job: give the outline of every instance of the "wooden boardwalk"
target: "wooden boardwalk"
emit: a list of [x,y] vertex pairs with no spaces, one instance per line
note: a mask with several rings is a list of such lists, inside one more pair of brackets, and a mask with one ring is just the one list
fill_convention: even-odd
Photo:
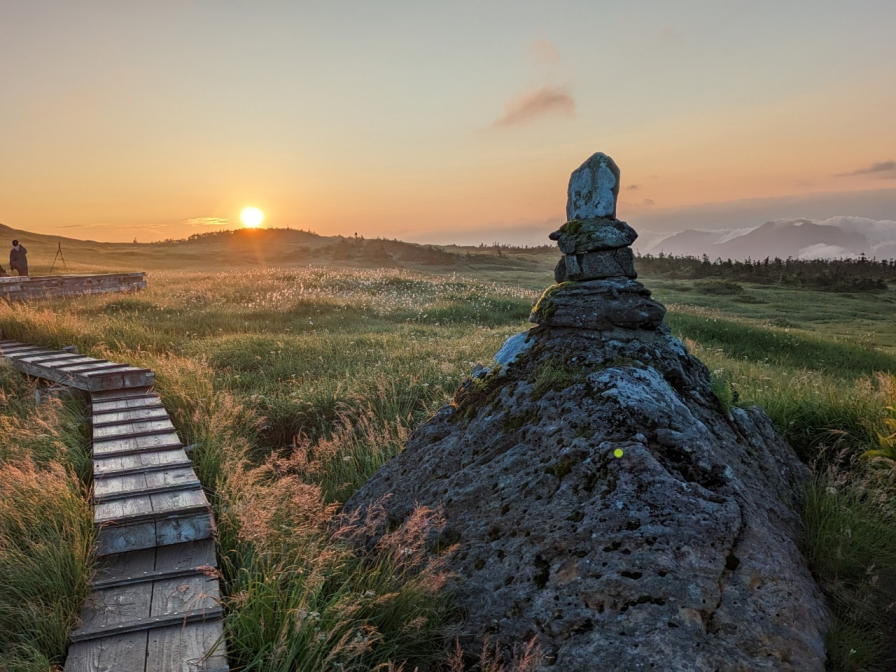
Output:
[[30,277],[0,277],[0,299],[12,301],[26,301],[50,298],[92,294],[127,292],[137,291],[146,288],[147,284],[145,273],[141,272],[125,273],[84,274],[78,275],[57,275]]
[[206,496],[159,396],[152,391],[152,371],[10,341],[0,341],[0,353],[22,372],[81,389],[90,393],[93,437],[94,508],[99,566],[89,597],[81,613],[81,626],[74,631],[64,672],[225,672],[228,668],[223,640],[222,615],[213,540],[214,522]]

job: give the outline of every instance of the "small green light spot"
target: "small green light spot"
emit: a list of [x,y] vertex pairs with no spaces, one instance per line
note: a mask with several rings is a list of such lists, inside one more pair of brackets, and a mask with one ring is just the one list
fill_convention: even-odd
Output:
[[622,458],[624,454],[624,451],[620,448],[618,448],[613,451],[614,458]]

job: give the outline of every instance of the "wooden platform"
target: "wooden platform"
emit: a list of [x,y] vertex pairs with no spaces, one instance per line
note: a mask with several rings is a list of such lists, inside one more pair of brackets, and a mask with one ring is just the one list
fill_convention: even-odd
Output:
[[0,300],[4,299],[12,301],[30,300],[80,295],[137,291],[147,286],[145,273],[134,272],[132,273],[119,273],[45,276],[4,277],[0,278]]
[[177,433],[158,395],[151,390],[152,372],[81,356],[73,352],[50,350],[11,341],[0,341],[0,353],[22,372],[90,391],[93,438],[94,512],[100,566],[69,651],[64,672],[223,672],[228,670],[223,637],[222,615],[213,540],[214,524],[211,508]]

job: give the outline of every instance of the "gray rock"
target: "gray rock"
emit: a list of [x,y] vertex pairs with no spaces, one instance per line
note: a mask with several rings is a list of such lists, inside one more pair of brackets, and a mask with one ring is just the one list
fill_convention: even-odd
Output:
[[759,409],[736,409],[728,420],[710,388],[708,371],[663,329],[647,332],[536,328],[532,333],[533,346],[503,374],[458,391],[454,413],[442,412],[415,432],[403,452],[387,464],[346,504],[346,511],[361,513],[379,503],[386,507],[387,519],[368,539],[371,544],[422,505],[442,509],[447,526],[430,530],[429,543],[433,554],[454,548],[447,560],[452,573],[447,588],[466,615],[460,642],[475,651],[486,636],[507,648],[536,636],[550,672],[579,672],[616,669],[672,672],[823,671],[825,658],[823,638],[829,616],[797,546],[800,524],[795,508],[807,471]]
[[567,220],[607,217],[615,218],[617,197],[619,189],[619,169],[611,157],[599,152],[594,154],[571,174],[568,187]]
[[[808,472],[760,409],[733,408],[728,414],[712,390],[708,371],[662,323],[665,309],[633,278],[617,277],[556,284],[543,293],[529,319],[541,325],[509,339],[497,356],[500,367],[461,384],[451,405],[415,431],[405,447],[346,503],[346,521],[364,519],[365,513],[386,511],[378,528],[363,524],[358,533],[369,546],[410,520],[418,506],[441,510],[446,524],[424,529],[427,550],[445,560],[451,573],[446,587],[465,616],[460,637],[465,650],[478,651],[485,640],[507,649],[536,637],[549,672],[616,670],[679,672],[823,672],[826,658],[824,639],[830,615],[799,551],[800,520],[795,510]],[[619,169],[604,154],[596,154],[571,176],[567,209],[569,220],[588,219],[555,232],[564,256],[563,277],[629,270],[634,232],[623,223],[613,224]]]
[[630,246],[637,238],[637,234],[634,229],[625,222],[620,220],[603,218],[588,220],[574,220],[566,223],[558,230],[550,234],[549,239],[558,241],[558,246],[563,254],[581,254],[598,250],[610,250]]
[[634,268],[634,255],[630,248],[623,248],[619,249],[591,252],[580,255],[566,255],[560,259],[555,269],[555,280],[559,283],[569,280],[585,280],[618,277],[636,278],[637,274]]
[[497,365],[502,372],[511,364],[517,361],[531,346],[534,341],[528,337],[531,335],[526,331],[514,335],[508,338],[499,350],[494,356],[494,360]]
[[561,283],[546,289],[534,307],[529,321],[544,325],[584,329],[605,330],[616,328],[647,330],[655,329],[661,324],[666,309],[659,303],[650,298],[650,292],[641,284],[628,278],[606,278],[608,279]]

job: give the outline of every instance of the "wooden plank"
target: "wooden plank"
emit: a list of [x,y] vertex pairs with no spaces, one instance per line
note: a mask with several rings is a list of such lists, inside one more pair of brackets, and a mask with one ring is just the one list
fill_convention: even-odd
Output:
[[53,350],[52,354],[46,355],[13,356],[13,359],[34,364],[38,363],[45,365],[70,365],[77,361],[89,361],[93,359],[77,353],[67,353]]
[[163,471],[99,478],[94,483],[94,497],[104,497],[149,488],[161,488],[182,485],[199,485],[199,481],[190,465],[178,468],[170,468]]
[[78,376],[87,379],[96,379],[111,374],[138,372],[146,373],[146,369],[140,369],[129,365],[112,363],[114,365],[109,368],[99,363],[96,368],[77,371]]
[[210,510],[201,514],[190,517],[174,517],[156,522],[156,542],[159,547],[187,542],[214,538],[214,524]]
[[91,410],[92,415],[99,416],[124,412],[131,410],[150,409],[165,409],[158,397],[146,397],[130,400],[125,400],[117,402],[102,402],[93,404]]
[[94,523],[99,524],[109,522],[122,522],[126,520],[132,523],[154,520],[152,502],[149,495],[144,495],[111,502],[97,504],[94,508]]
[[116,554],[143,549],[154,549],[157,545],[156,525],[151,520],[140,524],[121,526],[107,525],[100,528],[97,533],[96,540],[96,556],[102,556]]
[[109,496],[124,492],[132,492],[142,490],[148,487],[146,476],[144,473],[137,473],[110,478],[103,478],[95,481],[93,489],[94,500],[96,501]]
[[146,656],[149,631],[142,631],[76,643],[70,645],[63,672],[145,672]]
[[196,623],[186,628],[174,628],[156,629],[149,632],[147,647],[146,672],[228,672],[226,650],[223,640],[223,633],[220,621],[211,623]]
[[123,399],[127,399],[138,398],[142,396],[151,395],[152,392],[149,386],[141,389],[136,388],[124,390],[118,390],[98,391],[92,392],[91,397],[93,402],[105,402]]
[[97,562],[95,577],[95,581],[107,581],[112,582],[130,576],[139,575],[154,571],[157,553],[155,548],[144,550],[115,554],[104,557]]
[[123,365],[105,360],[89,358],[90,361],[78,363],[71,363],[68,365],[58,367],[61,372],[72,374],[78,374],[87,372],[122,368]]
[[218,606],[217,602],[220,596],[217,579],[202,574],[192,576],[160,579],[153,584],[151,615],[158,616],[193,611],[212,610]]
[[166,411],[162,405],[107,412],[99,415],[94,414],[92,420],[92,427],[100,427],[118,425],[129,423],[142,420],[147,421],[165,419],[169,417]]
[[[204,567],[189,567],[187,568],[182,568],[163,570],[153,570],[130,576],[115,579],[95,580],[91,583],[91,587],[96,590],[109,588],[137,583],[143,583],[156,581],[160,579],[166,579],[181,578],[201,575],[208,576],[208,569]],[[133,553],[152,552],[156,549],[146,549],[142,551],[135,551]]]
[[4,348],[2,351],[3,356],[13,360],[16,355],[34,354],[43,353],[50,354],[55,352],[51,350],[37,346],[14,346],[16,347]]
[[[181,449],[170,449],[154,452],[143,452],[132,455],[121,455],[101,460],[94,460],[94,479],[110,478],[135,473],[151,473],[181,467],[191,467],[192,463],[186,456],[185,452]],[[142,463],[143,458],[148,458],[156,462]]]
[[175,432],[173,424],[166,414],[165,418],[160,420],[140,421],[139,420],[120,425],[93,427],[93,442],[103,442],[120,439],[134,438]]
[[149,386],[154,382],[154,375],[152,371],[136,368],[128,371],[88,374],[83,377],[86,381],[86,390],[91,391],[115,390],[125,388],[141,388]]
[[216,566],[216,560],[214,542],[210,540],[199,541],[159,547],[156,552],[155,566],[157,570],[162,570],[200,566]]
[[93,453],[95,459],[166,450],[182,448],[182,445],[176,433],[169,432],[167,433],[144,435],[125,438],[116,438],[95,442]]
[[167,445],[179,441],[179,437],[172,427],[162,427],[157,429],[147,429],[143,431],[130,432],[109,436],[98,437],[94,439],[94,454],[100,455],[112,450],[120,450],[130,448],[138,448],[151,447],[155,445]]
[[102,495],[94,495],[94,503],[105,503],[130,497],[137,496],[145,496],[192,490],[201,489],[201,484],[197,481],[138,489]]
[[81,613],[81,624],[78,630],[85,631],[95,631],[147,618],[150,614],[153,589],[152,584],[129,584],[104,590],[95,591],[85,605]]
[[[204,514],[209,515],[209,504],[199,501],[191,505],[184,505],[177,507],[169,507],[159,510],[153,510],[149,504],[144,504],[144,500],[161,495],[140,495],[132,498],[111,501],[97,504],[95,511],[94,521],[98,525],[108,524],[117,528],[136,525],[146,522],[155,522],[178,518],[192,518]],[[197,493],[193,496],[198,500],[198,495],[203,491],[199,490],[172,494],[190,494]]]
[[159,514],[170,511],[180,511],[184,509],[192,509],[198,507],[205,507],[208,511],[209,503],[202,488],[191,488],[189,489],[177,489],[149,495],[152,504],[152,508],[155,513]]
[[203,609],[153,617],[143,618],[95,629],[79,628],[71,633],[71,640],[76,643],[109,636],[170,626],[182,626],[193,623],[201,623],[215,620],[223,617],[223,608],[217,606],[211,609]]

